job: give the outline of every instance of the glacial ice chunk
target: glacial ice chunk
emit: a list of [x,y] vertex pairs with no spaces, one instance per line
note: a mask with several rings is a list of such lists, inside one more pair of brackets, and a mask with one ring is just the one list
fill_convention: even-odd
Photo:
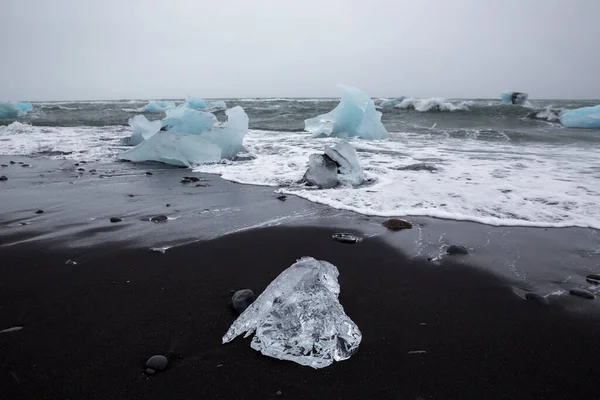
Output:
[[309,157],[308,168],[302,180],[312,186],[316,186],[321,189],[329,189],[338,185],[338,165],[328,155],[322,154],[311,154]]
[[364,180],[364,173],[359,161],[358,156],[352,145],[345,141],[341,141],[333,147],[325,147],[325,154],[331,158],[338,166],[338,174],[337,178],[341,183],[345,183],[354,186],[360,185]]
[[28,111],[32,109],[31,103],[0,103],[0,118],[19,118],[25,116]]
[[151,101],[144,107],[144,111],[154,113],[164,112],[169,109],[177,107],[173,101]]
[[501,96],[502,104],[525,105],[527,101],[528,97],[527,93],[508,91],[501,93]]
[[209,101],[199,97],[193,97],[189,96],[184,103],[184,107],[197,110],[223,110],[227,108],[226,104],[223,100],[213,101]]
[[388,99],[383,101],[380,105],[382,108],[387,109],[392,108],[401,103],[407,98],[405,96],[401,96],[403,97]]
[[387,138],[389,134],[381,122],[381,113],[376,110],[373,100],[366,94],[360,90],[355,88],[339,85],[343,90],[341,101],[331,112],[309,119],[305,120],[305,130],[313,134],[313,136],[336,136],[345,138],[354,136],[369,139],[382,139]]
[[149,138],[158,132],[162,128],[162,124],[160,120],[152,121],[147,120],[145,116],[141,115],[137,115],[131,118],[130,118],[128,122],[133,131],[131,137],[127,138],[122,142],[127,145],[136,146]]
[[338,299],[340,288],[338,281],[339,272],[335,266],[327,262],[306,257],[299,260],[280,274],[250,306],[236,319],[222,339],[223,344],[229,342],[243,333],[247,337],[256,332],[250,346],[265,355],[279,359],[291,361],[318,369],[328,366],[334,362],[348,359],[357,351],[363,336],[357,326],[345,313]]
[[559,119],[561,124],[567,127],[576,128],[600,128],[600,105],[596,105],[596,106],[579,108],[565,111],[559,115]]
[[167,117],[161,121],[167,130],[158,132],[134,148],[123,153],[120,158],[132,161],[155,161],[180,166],[191,166],[199,164],[217,162],[223,158],[230,159],[243,150],[243,139],[248,130],[248,117],[242,108],[238,106],[226,111],[228,118],[226,122],[220,124],[213,114],[184,108],[179,108],[167,110]]

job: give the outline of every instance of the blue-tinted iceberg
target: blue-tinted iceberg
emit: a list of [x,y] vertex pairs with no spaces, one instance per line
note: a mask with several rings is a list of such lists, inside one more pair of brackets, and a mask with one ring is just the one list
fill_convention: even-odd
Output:
[[162,130],[150,137],[134,148],[123,153],[120,158],[136,162],[145,161],[156,161],[178,166],[191,166],[199,164],[216,162],[222,159],[231,159],[243,150],[243,138],[248,130],[248,117],[242,108],[238,106],[226,111],[228,121],[220,124],[213,114],[185,108],[179,108],[168,110],[167,115],[162,124],[167,130]]
[[401,103],[407,98],[404,96],[397,98],[389,99],[382,101],[380,105],[382,108],[387,109],[392,108]]
[[561,124],[567,127],[576,128],[600,128],[600,105],[590,107],[585,107],[566,111],[560,114],[559,119]]
[[132,133],[131,137],[126,138],[122,141],[126,145],[136,146],[149,138],[161,130],[162,124],[160,120],[152,121],[147,120],[145,116],[141,115],[137,115],[129,119],[128,123],[132,129]]
[[144,111],[154,113],[164,112],[169,109],[177,107],[173,101],[151,101],[144,107]]
[[0,118],[19,118],[25,116],[27,112],[33,108],[30,103],[0,103]]
[[508,91],[501,93],[501,96],[502,104],[525,105],[527,101],[528,97],[527,93]]
[[220,100],[216,101],[208,101],[202,98],[198,97],[193,97],[189,96],[184,103],[184,107],[197,110],[223,110],[227,108],[226,103]]
[[305,120],[305,130],[316,136],[359,137],[367,139],[382,139],[387,138],[389,134],[381,122],[381,113],[376,110],[373,100],[366,94],[358,89],[345,86],[340,86],[343,90],[343,94],[340,102],[336,108],[330,112],[310,119]]
[[358,327],[345,313],[339,301],[340,286],[338,282],[339,270],[332,264],[309,257],[301,259],[281,273],[249,307],[236,319],[222,339],[224,344],[243,334],[247,337],[255,332],[250,347],[267,356],[290,361],[317,369],[327,367],[334,362],[348,359],[357,351],[363,336]]
[[362,167],[359,162],[358,156],[354,148],[347,141],[341,141],[333,147],[325,147],[325,154],[335,162],[338,166],[337,171],[338,173],[337,178],[340,183],[355,186],[362,184],[364,180],[364,173]]

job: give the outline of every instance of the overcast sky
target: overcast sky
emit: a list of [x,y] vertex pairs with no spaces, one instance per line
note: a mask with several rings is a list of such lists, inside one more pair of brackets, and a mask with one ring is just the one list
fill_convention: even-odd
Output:
[[355,86],[374,96],[498,98],[502,90],[528,91],[531,98],[600,98],[600,0],[178,0],[2,0],[0,8],[0,100],[53,100],[147,98],[181,98],[191,95],[206,97],[326,97],[339,95],[338,83]]

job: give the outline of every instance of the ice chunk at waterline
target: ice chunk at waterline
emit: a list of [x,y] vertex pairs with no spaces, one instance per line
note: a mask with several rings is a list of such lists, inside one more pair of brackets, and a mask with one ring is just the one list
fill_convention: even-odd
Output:
[[559,119],[563,126],[575,128],[600,128],[600,105],[590,107],[585,107],[566,111],[560,114]]
[[134,148],[125,152],[121,155],[122,159],[138,162],[143,161],[156,161],[178,166],[191,166],[197,164],[217,162],[223,158],[233,158],[238,152],[243,151],[242,141],[248,130],[248,117],[240,106],[225,111],[229,120],[221,125],[213,114],[193,110],[180,108],[167,111],[167,117],[161,122],[168,130],[158,132]]
[[144,111],[149,112],[156,113],[163,112],[169,109],[177,107],[173,101],[151,101],[144,107]]
[[354,136],[369,139],[382,139],[387,138],[389,134],[381,122],[381,113],[376,110],[373,100],[366,94],[358,89],[345,86],[340,86],[343,90],[343,94],[340,102],[336,108],[330,112],[310,119],[305,120],[305,130],[311,133],[315,136],[320,136],[324,135],[328,136],[349,137]]
[[502,104],[524,105],[527,101],[528,95],[527,93],[517,92],[513,92],[509,91],[507,92],[503,92],[501,95],[501,100]]
[[337,178],[342,183],[346,183],[355,186],[360,185],[364,180],[364,174],[355,150],[347,141],[341,141],[333,147],[325,147],[325,154],[331,158],[338,166],[337,170],[338,174]]
[[131,118],[130,118],[128,122],[133,132],[131,137],[123,139],[123,144],[127,145],[136,146],[149,138],[158,132],[162,128],[162,124],[160,120],[152,121],[148,121],[146,117],[142,115],[137,115]]
[[265,355],[283,360],[287,360],[315,368],[323,368],[337,361],[347,360],[357,350],[363,336],[356,324],[347,316],[338,300],[340,288],[337,280],[339,273],[335,266],[327,262],[305,257],[298,261],[279,275],[265,290],[236,320],[221,340],[225,344],[244,332],[246,337],[256,332],[250,346]]

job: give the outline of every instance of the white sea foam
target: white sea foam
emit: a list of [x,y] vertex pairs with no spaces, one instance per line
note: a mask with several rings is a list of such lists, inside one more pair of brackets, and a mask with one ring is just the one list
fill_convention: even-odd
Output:
[[[337,142],[335,138],[313,139],[306,133],[251,131],[245,137],[244,146],[257,158],[246,162],[212,164],[198,167],[196,171],[220,174],[225,179],[240,183],[279,186],[282,193],[293,194],[321,204],[370,215],[385,216],[419,215],[460,220],[468,220],[493,225],[555,227],[575,226],[600,228],[600,189],[597,184],[600,174],[600,154],[581,145],[528,142],[527,144],[512,143],[506,135],[498,134],[497,140],[480,139],[476,134],[459,139],[437,134],[392,133],[392,140],[380,141],[355,140],[350,142],[356,148],[367,179],[372,183],[358,188],[343,187],[325,190],[308,189],[298,184],[305,171],[309,155]],[[398,169],[416,163],[433,164],[438,170],[434,172]]]

